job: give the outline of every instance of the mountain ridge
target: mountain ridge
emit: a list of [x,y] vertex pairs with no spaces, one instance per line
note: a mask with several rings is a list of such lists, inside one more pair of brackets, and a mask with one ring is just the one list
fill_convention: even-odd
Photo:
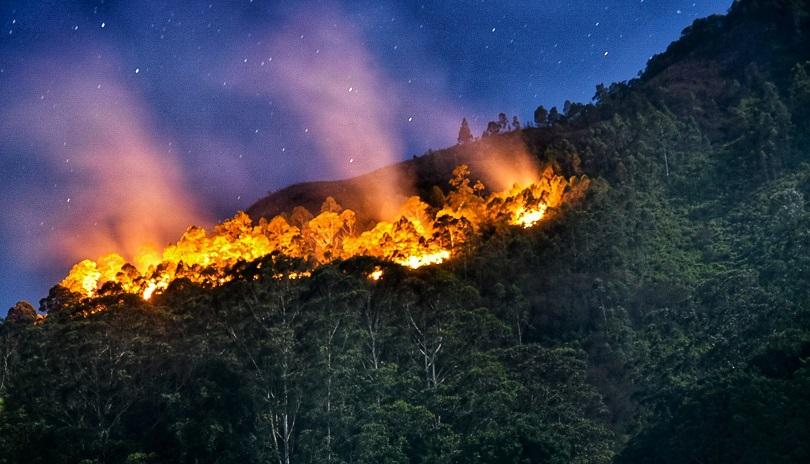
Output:
[[[805,32],[809,20],[801,8],[801,2],[752,0],[733,3],[727,15],[716,15],[695,20],[665,51],[652,57],[637,78],[603,87],[598,85],[594,101],[608,103],[610,99],[634,89],[645,89],[652,104],[664,106],[682,116],[695,117],[712,138],[722,137],[721,130],[710,121],[701,120],[704,114],[729,105],[724,98],[722,79],[739,80],[749,79],[752,63],[771,69],[774,78],[785,85],[792,64],[810,57],[810,39]],[[351,178],[298,183],[279,189],[257,200],[245,210],[254,219],[291,212],[295,206],[302,206],[314,213],[328,195],[369,221],[383,219],[363,197],[363,184],[403,182],[402,196],[419,195],[424,199],[429,198],[429,189],[434,185],[445,188],[453,168],[460,163],[470,165],[473,177],[486,179],[486,168],[478,163],[487,155],[486,139],[481,138],[467,145],[457,145],[433,151]],[[495,140],[506,138],[511,145],[517,137],[530,145],[529,151],[542,152],[560,135],[551,128],[528,128],[495,136]],[[579,114],[569,115],[568,120],[585,117],[585,124],[566,126],[567,133],[575,132],[604,118],[591,103],[572,103],[571,107]],[[707,110],[702,105],[685,107],[684,101],[702,102],[713,106]],[[715,35],[715,40],[704,40],[707,35]]]
[[[344,179],[298,183],[282,188],[254,202],[246,211],[254,220],[263,217],[269,219],[277,215],[291,212],[295,207],[300,206],[312,212],[317,212],[325,198],[332,197],[342,206],[357,213],[362,224],[386,219],[379,214],[375,199],[367,197],[366,192],[375,190],[375,186],[381,184],[391,184],[399,186],[399,197],[391,202],[399,206],[408,196],[417,195],[430,202],[431,190],[435,186],[446,192],[454,169],[463,164],[470,168],[471,176],[496,190],[511,187],[497,182],[488,168],[497,163],[513,163],[526,156],[525,135],[520,131],[513,131],[488,139],[484,139],[435,151],[431,150],[420,156],[384,167],[362,175]],[[541,166],[534,166],[538,173]]]
[[[374,258],[356,257],[319,266],[305,279],[283,277],[305,269],[304,262],[274,254],[234,267],[232,280],[213,288],[180,278],[148,302],[136,295],[113,293],[82,299],[55,289],[42,303],[49,316],[40,321],[23,305],[0,328],[0,437],[0,462],[162,462],[553,463],[801,463],[810,461],[810,245],[810,47],[798,47],[810,38],[810,10],[804,1],[736,1],[728,16],[699,20],[637,79],[598,88],[594,104],[571,104],[561,120],[421,157],[404,165],[416,175],[440,172],[460,150],[512,142],[560,174],[586,174],[593,180],[582,203],[567,205],[532,229],[482,226],[455,260],[414,270]],[[342,182],[291,189],[262,208],[283,208],[297,193],[316,210],[315,192],[328,193]],[[426,198],[448,179],[427,176],[412,189]]]

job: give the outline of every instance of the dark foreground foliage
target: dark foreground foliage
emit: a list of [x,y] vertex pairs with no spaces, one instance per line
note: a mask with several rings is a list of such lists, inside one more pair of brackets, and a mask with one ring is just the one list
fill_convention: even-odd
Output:
[[[485,463],[799,463],[810,462],[810,146],[810,12],[805,2],[749,0],[735,3],[729,16],[699,20],[664,54],[654,58],[639,79],[598,89],[594,105],[572,104],[541,126],[496,137],[522,137],[536,156],[568,174],[587,173],[594,181],[583,204],[563,209],[534,230],[484,230],[465,255],[441,267],[414,271],[363,258],[321,267],[307,280],[276,280],[272,276],[300,265],[275,255],[233,270],[238,279],[214,290],[179,281],[148,304],[135,296],[111,296],[80,302],[56,287],[43,303],[49,317],[39,323],[29,307],[20,304],[0,330],[0,463],[201,463],[206,462]],[[376,283],[365,276],[379,264],[385,277]]]
[[408,273],[397,266],[386,267],[384,279],[374,282],[365,277],[374,267],[367,258],[320,268],[310,279],[277,281],[271,276],[288,263],[274,255],[264,261],[261,272],[248,268],[240,281],[211,291],[180,281],[151,305],[126,296],[102,302],[104,311],[83,317],[94,308],[80,305],[51,315],[44,324],[8,328],[3,335],[13,357],[6,387],[3,438],[5,452],[12,462],[79,462],[85,458],[106,462],[410,462],[492,462],[525,459],[566,462],[610,458],[612,438],[607,411],[595,387],[587,383],[586,353],[576,346],[544,347],[536,343],[515,344],[509,327],[488,308],[476,288],[440,268]]

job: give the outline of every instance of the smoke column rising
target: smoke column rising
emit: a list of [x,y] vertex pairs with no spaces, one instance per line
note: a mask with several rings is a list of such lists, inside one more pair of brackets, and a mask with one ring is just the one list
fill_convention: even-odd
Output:
[[[366,41],[341,12],[328,10],[317,15],[293,13],[279,32],[268,35],[257,48],[258,53],[236,66],[246,68],[241,72],[231,69],[231,75],[238,75],[236,87],[249,94],[261,94],[281,99],[299,122],[298,130],[313,137],[319,152],[315,155],[340,177],[350,177],[402,160],[404,149],[402,131],[409,118],[401,113],[402,97],[397,85],[382,69],[365,45]],[[400,203],[400,186],[404,179],[390,179],[374,185],[367,195],[376,199],[382,216],[392,213],[391,207]]]
[[161,247],[179,236],[188,225],[204,222],[193,201],[185,192],[182,171],[168,144],[161,144],[156,140],[138,99],[129,92],[117,66],[103,65],[93,60],[77,63],[67,63],[51,57],[36,62],[31,69],[20,70],[22,76],[37,76],[22,87],[16,105],[2,112],[0,135],[12,145],[27,148],[41,175],[58,180],[51,185],[30,185],[23,188],[9,206],[17,220],[7,225],[18,245],[15,249],[21,262],[30,267],[65,266],[80,259],[115,251],[130,259],[145,245]]

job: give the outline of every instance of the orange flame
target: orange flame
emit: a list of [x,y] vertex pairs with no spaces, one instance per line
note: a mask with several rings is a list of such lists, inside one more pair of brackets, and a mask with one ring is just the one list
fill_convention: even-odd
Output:
[[372,280],[376,281],[382,278],[383,274],[383,270],[378,266],[375,266],[374,270],[368,275],[368,278]]
[[[411,197],[403,204],[395,221],[378,223],[372,228],[358,234],[355,229],[355,212],[341,208],[332,198],[327,199],[320,214],[314,217],[304,213],[292,215],[289,220],[283,216],[277,216],[268,221],[263,218],[255,224],[243,211],[216,226],[210,235],[202,228],[191,226],[177,242],[168,246],[160,253],[146,248],[133,259],[134,265],[115,253],[108,254],[96,261],[84,260],[74,265],[60,285],[87,298],[97,296],[102,289],[137,294],[148,300],[157,292],[165,290],[174,279],[183,277],[195,282],[212,286],[224,284],[229,280],[227,271],[240,261],[252,261],[275,252],[321,264],[362,255],[385,259],[413,269],[441,263],[450,259],[482,224],[501,222],[526,228],[534,226],[546,216],[549,208],[556,208],[567,199],[582,195],[590,182],[584,177],[567,180],[547,168],[537,181],[515,185],[510,190],[484,195],[484,187],[479,181],[471,185],[468,168],[462,164],[455,171],[445,205],[436,211],[417,197]],[[274,275],[276,279],[296,279],[311,276],[309,271]],[[368,277],[374,281],[382,278],[382,269],[376,268]]]

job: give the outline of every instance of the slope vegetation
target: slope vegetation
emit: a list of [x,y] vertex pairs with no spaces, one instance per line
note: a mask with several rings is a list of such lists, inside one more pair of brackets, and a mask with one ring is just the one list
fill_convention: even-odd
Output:
[[[228,283],[212,289],[180,278],[148,302],[136,295],[115,294],[84,300],[57,290],[41,302],[49,317],[40,321],[30,305],[16,305],[0,330],[0,462],[125,462],[568,463],[810,463],[810,162],[810,10],[803,1],[736,1],[729,14],[697,21],[635,80],[598,88],[594,104],[571,104],[562,120],[485,141],[490,144],[521,142],[536,159],[567,175],[587,174],[593,181],[582,203],[568,205],[533,229],[482,227],[456,260],[416,270],[362,256],[321,266],[307,279],[273,278],[303,269],[304,262],[275,254],[235,267]],[[385,178],[385,171],[365,179],[294,187],[252,207],[254,217],[272,214],[299,203],[315,209],[328,193],[347,205],[362,210],[362,183]],[[457,147],[396,166],[413,176],[413,190],[428,200],[435,184],[444,195],[446,174],[468,147]],[[377,267],[383,271],[381,280],[367,278]]]

